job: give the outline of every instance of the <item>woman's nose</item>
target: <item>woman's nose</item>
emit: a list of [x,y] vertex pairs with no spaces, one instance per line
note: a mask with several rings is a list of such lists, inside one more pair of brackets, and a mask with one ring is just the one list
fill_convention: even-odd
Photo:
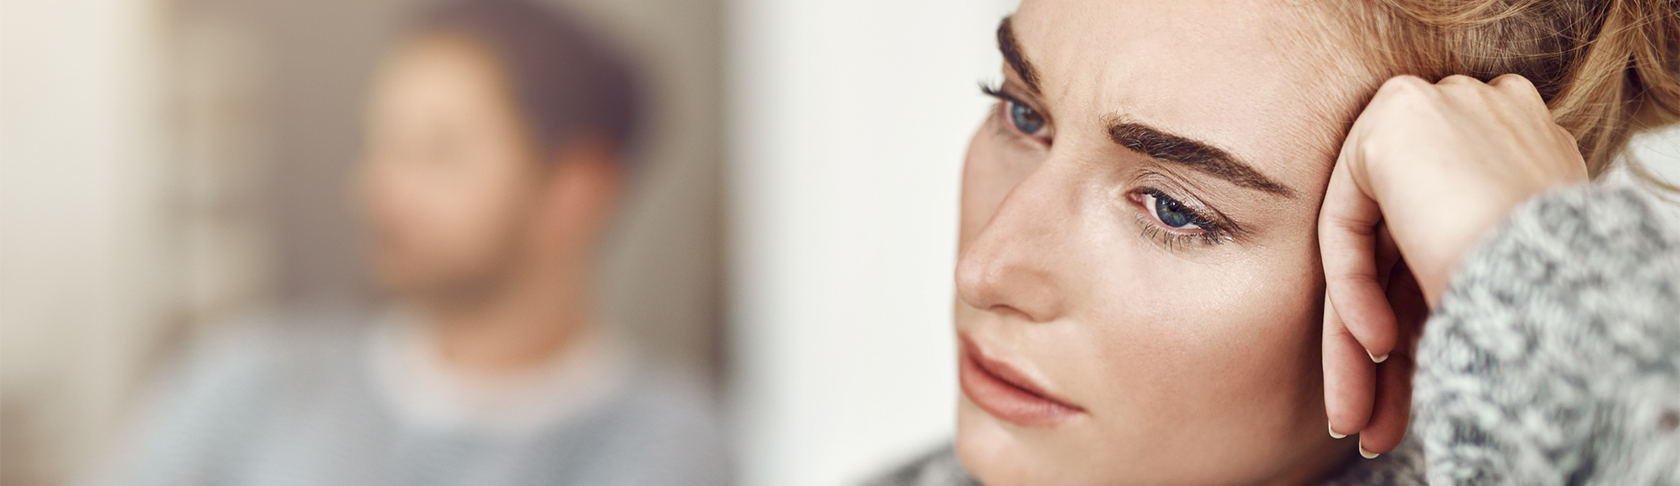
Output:
[[966,245],[959,258],[956,275],[958,297],[969,306],[990,312],[1013,315],[1031,322],[1048,322],[1060,318],[1065,310],[1064,278],[1055,262],[1065,259],[1069,249],[1060,244],[1076,219],[1077,203],[1071,192],[1055,183],[1051,175],[1041,171],[1024,180],[1009,192],[980,233]]

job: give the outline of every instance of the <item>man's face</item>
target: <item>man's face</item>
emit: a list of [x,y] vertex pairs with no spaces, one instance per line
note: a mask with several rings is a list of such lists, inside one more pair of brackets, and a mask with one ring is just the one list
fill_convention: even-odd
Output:
[[367,149],[359,180],[359,202],[371,229],[371,256],[378,279],[391,291],[409,297],[440,298],[490,291],[515,263],[537,191],[540,170],[527,129],[519,116],[498,66],[490,56],[464,42],[444,39],[422,39],[399,51],[383,69],[372,93],[367,122]]

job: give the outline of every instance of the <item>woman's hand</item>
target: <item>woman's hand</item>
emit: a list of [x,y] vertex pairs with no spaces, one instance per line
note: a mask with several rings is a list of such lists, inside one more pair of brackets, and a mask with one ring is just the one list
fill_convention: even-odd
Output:
[[1327,288],[1323,342],[1326,403],[1332,435],[1360,433],[1360,451],[1368,457],[1394,449],[1404,437],[1409,413],[1414,349],[1429,309],[1437,305],[1459,261],[1481,239],[1494,230],[1517,204],[1550,188],[1587,181],[1587,171],[1573,136],[1555,123],[1534,86],[1522,76],[1505,75],[1485,84],[1466,76],[1451,76],[1435,84],[1409,75],[1390,79],[1382,86],[1352,126],[1331,177],[1319,219],[1319,235]]

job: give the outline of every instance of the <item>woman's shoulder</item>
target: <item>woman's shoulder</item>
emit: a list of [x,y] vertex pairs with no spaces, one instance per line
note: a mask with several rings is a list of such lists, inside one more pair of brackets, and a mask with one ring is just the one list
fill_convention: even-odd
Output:
[[889,472],[864,483],[867,486],[980,486],[979,482],[970,475],[957,459],[952,444],[945,444],[897,467]]

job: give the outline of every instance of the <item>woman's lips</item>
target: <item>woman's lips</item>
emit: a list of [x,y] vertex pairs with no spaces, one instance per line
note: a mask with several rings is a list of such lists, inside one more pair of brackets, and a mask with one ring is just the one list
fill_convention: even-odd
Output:
[[1034,427],[1048,427],[1056,425],[1078,414],[1086,413],[1083,409],[1046,392],[1023,373],[1003,362],[987,358],[967,336],[961,336],[959,355],[959,380],[962,391],[976,405],[997,418],[1023,426]]

